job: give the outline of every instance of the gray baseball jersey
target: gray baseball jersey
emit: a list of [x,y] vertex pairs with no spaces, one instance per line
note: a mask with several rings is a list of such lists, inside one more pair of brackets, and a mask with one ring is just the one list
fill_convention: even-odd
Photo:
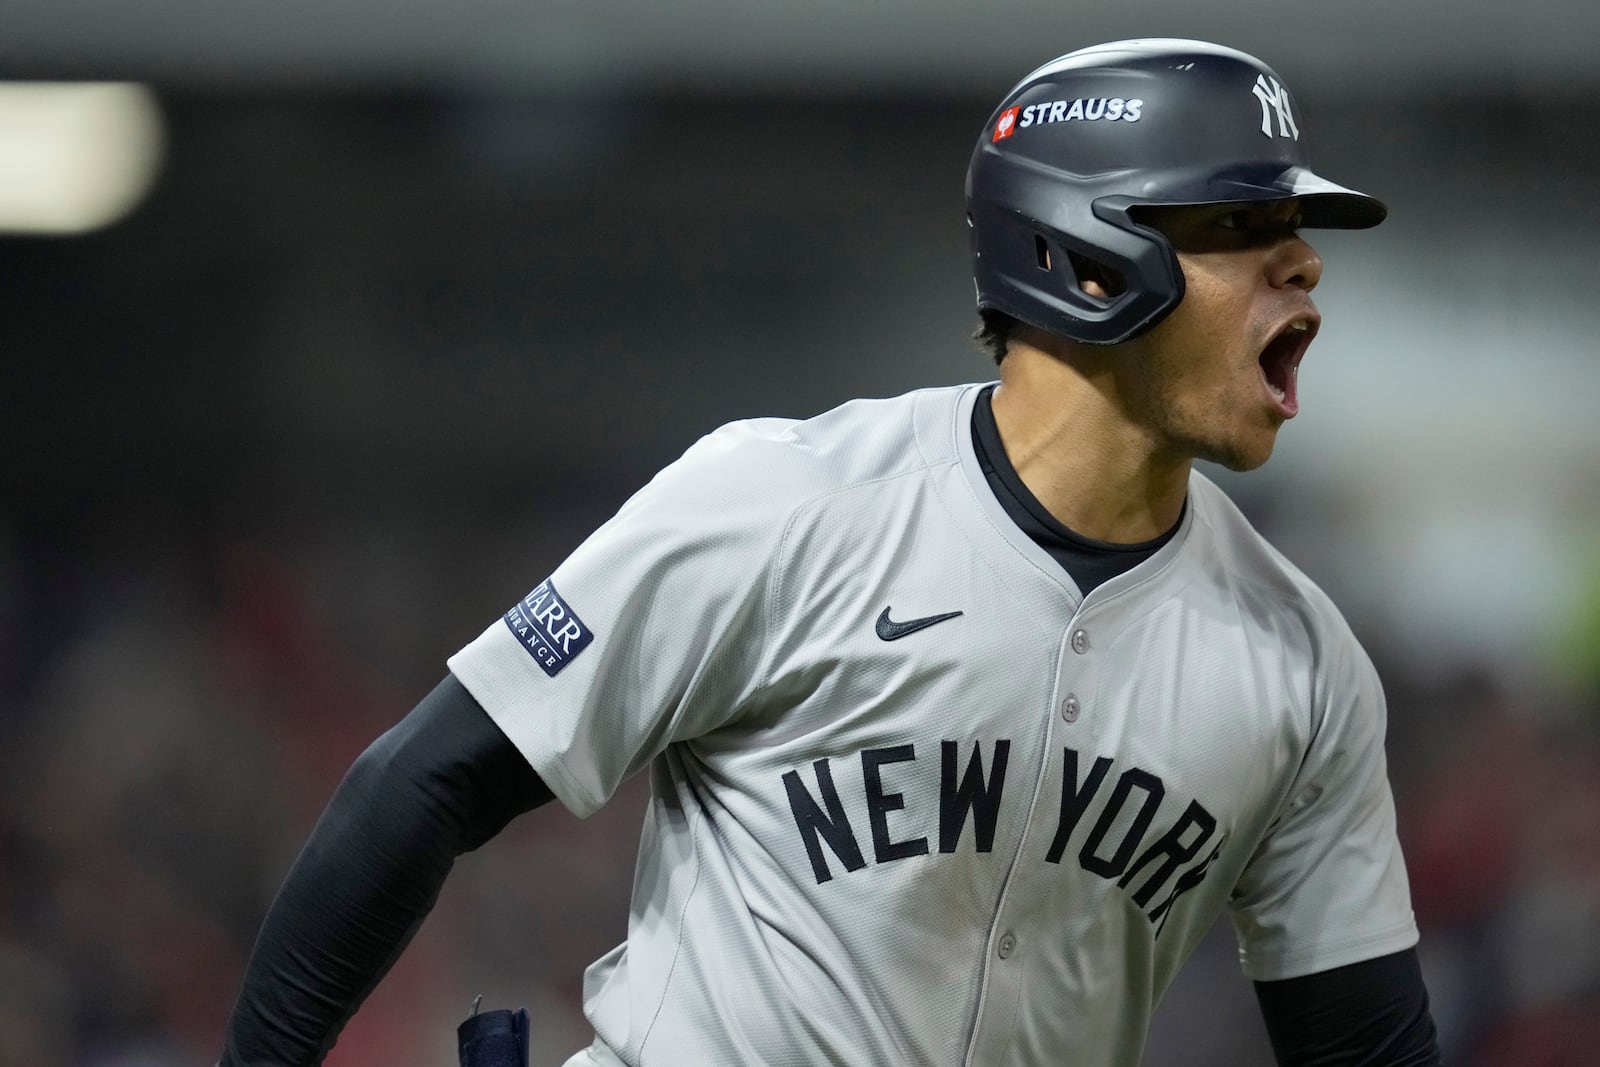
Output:
[[588,969],[583,993],[597,1041],[568,1064],[1137,1064],[1153,1005],[1220,912],[1231,911],[1247,976],[1279,980],[1399,951],[1417,941],[1385,770],[1383,697],[1372,666],[1327,597],[1258,535],[1215,484],[1195,472],[1179,531],[1155,556],[1083,597],[1058,565],[1009,521],[975,461],[969,426],[977,385],[854,402],[807,421],[760,419],[721,427],[660,473],[541,584],[449,663],[566,807],[581,816],[596,810],[631,773],[649,768],[651,788],[626,942]]

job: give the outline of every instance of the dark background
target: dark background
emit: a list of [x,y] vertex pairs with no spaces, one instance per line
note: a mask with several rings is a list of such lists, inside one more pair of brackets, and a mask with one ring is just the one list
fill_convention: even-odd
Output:
[[[1038,5],[786,9],[700,2],[677,9],[465,3],[449,16],[342,3],[258,13],[167,1],[0,6],[0,70],[25,79],[136,78],[155,88],[165,143],[158,180],[128,218],[84,236],[0,236],[0,1065],[200,1065],[213,1058],[250,942],[277,883],[348,762],[442,676],[444,659],[535,583],[652,472],[721,421],[755,415],[806,416],[850,397],[988,377],[993,369],[965,339],[973,320],[960,195],[964,162],[996,99],[1033,64],[1095,40],[1155,32],[1208,36],[1258,51],[1295,86],[1319,168],[1390,203],[1392,219],[1373,233],[1313,235],[1328,265],[1317,299],[1327,321],[1300,377],[1304,410],[1261,472],[1218,476],[1269,536],[1335,597],[1378,664],[1390,698],[1390,758],[1436,1017],[1454,1065],[1593,1063],[1600,994],[1600,510],[1593,244],[1600,227],[1594,114],[1600,75],[1572,41],[1586,32],[1536,3],[1514,13],[1352,8],[1337,26],[1228,7],[1206,22],[1161,5],[1083,19]],[[453,1028],[475,995],[533,1009],[541,1064],[585,1044],[580,969],[623,934],[641,796],[637,784],[591,821],[541,810],[462,862],[419,940],[349,1028],[330,1064],[453,1063]],[[1270,1062],[1225,922],[1162,1003],[1146,1062],[1214,1065]]]

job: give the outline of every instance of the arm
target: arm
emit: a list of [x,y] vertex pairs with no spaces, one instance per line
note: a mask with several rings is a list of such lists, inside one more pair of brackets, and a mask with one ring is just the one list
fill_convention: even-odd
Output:
[[401,722],[373,743],[355,762],[322,815],[274,901],[257,940],[227,1030],[220,1067],[271,1067],[320,1063],[348,1018],[392,965],[433,906],[457,855],[481,846],[518,814],[551,800],[552,793],[454,675],[449,675]]
[[1254,983],[1276,1060],[1285,1067],[1437,1067],[1442,1061],[1415,950],[1408,950],[1302,977]]

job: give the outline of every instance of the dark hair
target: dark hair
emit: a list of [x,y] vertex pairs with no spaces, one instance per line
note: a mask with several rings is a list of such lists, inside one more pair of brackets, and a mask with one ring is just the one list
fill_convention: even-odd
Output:
[[1010,338],[1015,328],[1019,325],[1017,320],[1002,312],[988,308],[981,308],[978,313],[980,321],[972,336],[972,340],[981,348],[990,354],[997,366],[1005,356]]

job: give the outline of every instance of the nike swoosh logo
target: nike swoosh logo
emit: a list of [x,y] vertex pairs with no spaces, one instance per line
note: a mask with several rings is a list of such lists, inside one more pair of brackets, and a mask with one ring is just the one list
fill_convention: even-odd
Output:
[[893,641],[941,622],[960,616],[964,612],[958,611],[898,622],[889,619],[892,607],[886,607],[877,619],[875,625],[875,633],[882,641]]

